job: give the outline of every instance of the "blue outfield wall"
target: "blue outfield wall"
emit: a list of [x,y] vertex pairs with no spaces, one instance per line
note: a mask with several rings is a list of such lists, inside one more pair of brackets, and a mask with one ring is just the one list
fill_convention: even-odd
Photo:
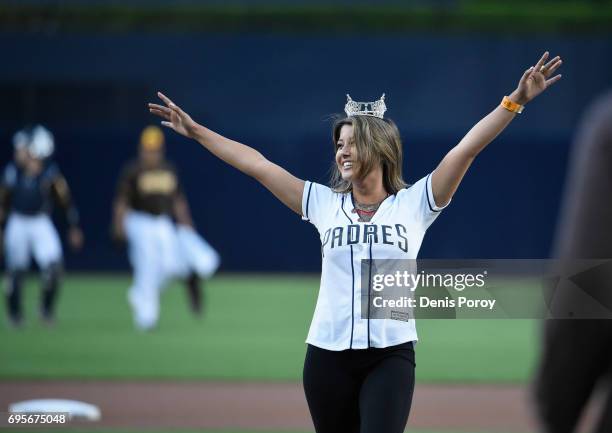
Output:
[[[109,239],[111,207],[116,178],[124,161],[135,155],[139,130],[153,119],[146,110],[146,101],[154,99],[156,89],[164,90],[200,122],[221,133],[251,145],[301,178],[326,182],[332,160],[329,114],[342,112],[346,92],[358,100],[371,100],[387,92],[388,116],[398,122],[405,144],[405,178],[412,183],[427,174],[468,129],[513,89],[523,70],[535,61],[545,47],[564,56],[564,80],[535,102],[478,158],[449,207],[429,230],[420,255],[433,258],[544,257],[548,255],[556,222],[570,143],[583,110],[596,96],[612,84],[612,45],[607,38],[571,39],[540,37],[388,35],[372,37],[202,34],[194,36],[163,34],[115,35],[32,35],[3,33],[0,38],[3,61],[0,70],[0,88],[4,96],[0,111],[1,162],[10,160],[10,134],[25,122],[44,122],[55,133],[58,148],[56,158],[69,181],[81,211],[87,244],[82,254],[66,254],[69,269],[99,270],[128,268],[125,251],[114,248]],[[321,265],[317,231],[275,200],[264,188],[203,151],[196,143],[169,134],[167,155],[178,165],[198,228],[222,254],[224,271],[317,271]]]

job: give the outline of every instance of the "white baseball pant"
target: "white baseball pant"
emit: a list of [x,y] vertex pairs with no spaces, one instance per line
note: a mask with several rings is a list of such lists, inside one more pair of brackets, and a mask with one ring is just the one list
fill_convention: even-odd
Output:
[[171,278],[186,278],[192,270],[205,278],[212,276],[219,264],[219,257],[215,250],[191,228],[182,226],[176,227],[170,218],[164,215],[159,216],[137,211],[129,211],[124,221],[124,226],[129,246],[129,258],[134,271],[133,282],[128,292],[128,300],[133,312],[135,324],[140,329],[146,330],[154,327],[159,318],[160,298],[161,291]]
[[43,270],[62,260],[62,249],[59,236],[48,214],[41,214],[30,216],[12,212],[9,217],[6,226],[4,243],[6,266],[8,270],[15,271],[28,270],[32,256],[39,268]]

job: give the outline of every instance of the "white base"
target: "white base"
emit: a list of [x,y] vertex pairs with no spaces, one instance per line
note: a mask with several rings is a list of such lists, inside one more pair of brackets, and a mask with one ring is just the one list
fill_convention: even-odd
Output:
[[67,413],[71,419],[78,419],[90,421],[99,421],[101,418],[101,411],[97,406],[79,401],[62,399],[37,399],[13,403],[9,405],[9,412],[14,413]]

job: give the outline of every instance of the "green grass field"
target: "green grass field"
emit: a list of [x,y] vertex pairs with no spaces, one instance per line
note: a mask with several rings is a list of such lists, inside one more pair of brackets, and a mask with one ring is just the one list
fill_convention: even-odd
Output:
[[[39,292],[37,279],[30,279],[26,287],[27,322],[23,329],[16,330],[7,328],[4,309],[0,315],[0,379],[60,378],[121,379],[300,380],[305,350],[304,342],[314,307],[318,288],[318,276],[224,275],[217,277],[207,285],[206,316],[199,321],[189,313],[183,286],[173,285],[163,295],[161,320],[157,331],[145,334],[133,329],[125,293],[130,281],[128,275],[72,275],[65,279],[58,310],[58,323],[52,328],[45,328],[38,322],[37,305]],[[450,383],[455,382],[523,382],[528,379],[536,356],[538,323],[530,320],[421,320],[417,323],[420,339],[417,349],[417,377],[420,382]]]

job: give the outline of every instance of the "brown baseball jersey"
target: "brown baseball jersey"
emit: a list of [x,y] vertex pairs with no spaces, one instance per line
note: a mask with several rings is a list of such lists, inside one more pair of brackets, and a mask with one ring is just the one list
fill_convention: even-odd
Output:
[[118,196],[126,200],[129,207],[135,210],[152,214],[157,215],[165,214],[172,215],[173,211],[173,206],[177,197],[182,195],[182,191],[175,168],[169,163],[165,161],[155,167],[146,167],[137,160],[127,165],[124,169],[119,181],[118,188]]

